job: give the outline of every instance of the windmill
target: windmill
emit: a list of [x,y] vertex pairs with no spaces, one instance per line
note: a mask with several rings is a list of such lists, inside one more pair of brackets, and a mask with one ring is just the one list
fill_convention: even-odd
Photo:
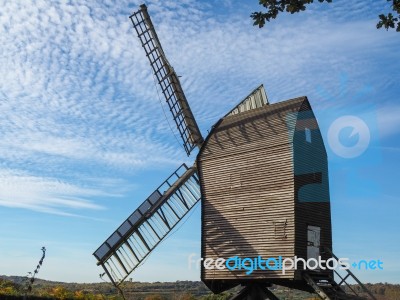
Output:
[[[307,97],[301,97],[273,104],[269,103],[263,86],[258,87],[215,124],[204,140],[202,136],[184,93],[178,77],[165,55],[144,3],[130,18],[143,47],[181,137],[183,146],[188,156],[195,147],[200,149],[192,167],[183,164],[159,186],[149,196],[93,254],[113,284],[118,287],[145,259],[180,221],[201,199],[202,225],[202,238],[201,255],[204,260],[229,259],[240,268],[201,268],[201,278],[211,291],[218,293],[239,285],[244,287],[234,299],[278,299],[268,288],[272,283],[288,287],[317,293],[323,299],[363,299],[347,295],[342,287],[349,276],[358,282],[366,295],[373,297],[349,270],[338,285],[334,280],[333,270],[310,266],[313,270],[291,269],[283,273],[279,268],[254,269],[249,272],[249,265],[257,258],[265,257],[282,259],[296,257],[304,259],[339,259],[331,252],[332,244],[327,156],[319,127]],[[239,258],[247,258],[246,264],[238,264]]]

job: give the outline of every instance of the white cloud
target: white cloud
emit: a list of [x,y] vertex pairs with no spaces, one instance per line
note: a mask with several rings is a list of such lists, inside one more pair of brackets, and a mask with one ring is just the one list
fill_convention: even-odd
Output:
[[386,105],[378,110],[377,115],[378,113],[378,124],[381,138],[386,138],[394,135],[398,135],[400,132],[400,106]]
[[27,174],[23,172],[19,172],[8,170],[2,170],[0,173],[0,205],[8,207],[23,208],[49,213],[70,216],[76,216],[76,214],[69,211],[74,211],[83,209],[94,210],[103,209],[105,208],[97,204],[92,201],[88,200],[89,197],[106,195],[113,196],[95,189],[85,188],[55,179],[49,178],[43,178]]
[[[105,178],[110,171],[114,177],[123,177],[147,168],[174,168],[179,161],[191,163],[171,133],[160,106],[150,67],[136,37],[128,15],[138,8],[140,1],[112,3],[79,0],[72,2],[36,1],[9,1],[3,5],[0,15],[0,107],[2,114],[0,121],[0,168],[23,169],[38,178],[63,178],[67,173],[76,178],[92,176],[92,172],[98,172]],[[313,10],[282,23],[277,20],[261,30],[252,26],[248,13],[240,12],[227,3],[230,12],[239,12],[224,18],[213,12],[214,5],[196,1],[154,1],[148,3],[149,10],[165,51],[178,74],[182,76],[182,83],[199,124],[205,134],[207,129],[259,84],[264,83],[270,99],[276,101],[315,92],[318,85],[330,88],[332,80],[339,73],[347,73],[353,83],[364,79],[380,65],[371,59],[371,55],[388,56],[397,46],[384,32],[371,28],[372,20],[352,18],[352,22],[336,24],[334,19],[347,9],[347,2],[340,1],[332,7],[333,19],[326,13],[317,20],[308,17]],[[388,75],[374,81],[377,88],[388,82]],[[34,184],[43,192],[49,187],[41,181]],[[27,200],[20,194],[21,204],[28,208]],[[61,192],[58,204],[60,210],[63,205]],[[392,76],[389,82],[395,82],[397,78]],[[79,197],[79,189],[74,195]]]
[[[187,158],[171,133],[160,106],[150,67],[128,17],[141,4],[142,0],[102,1],[79,0],[73,1],[18,0],[2,2],[0,16],[0,206],[67,216],[112,216],[115,228],[142,199],[142,193],[131,193],[137,178],[146,183],[143,194],[161,182],[152,182],[152,178],[175,168],[181,161],[190,164],[194,158]],[[308,95],[314,108],[323,109],[335,106],[346,110],[347,105],[379,101],[378,122],[384,138],[398,134],[398,107],[393,105],[394,95],[398,95],[398,33],[374,29],[383,4],[378,1],[338,0],[328,5],[315,4],[302,14],[279,17],[261,30],[252,26],[249,15],[258,4],[224,0],[224,4],[190,0],[148,0],[148,8],[168,58],[181,78],[183,86],[203,133],[255,87],[263,82],[272,103],[301,95]],[[62,240],[63,245],[57,248],[49,243],[49,263],[40,275],[54,280],[93,281],[98,279],[93,256],[89,258],[91,252],[105,237],[105,232],[113,232],[110,224],[72,222],[76,231],[67,230],[62,233],[48,225],[50,219],[30,214],[31,220],[22,220],[16,214],[5,218],[14,231],[2,233],[7,242],[7,233],[14,239],[3,249],[2,256],[8,258],[2,269],[6,274],[24,273],[29,262],[14,255],[15,247],[28,258],[32,255],[24,248],[29,237],[40,246],[45,239]],[[167,262],[181,262],[176,279],[187,278],[187,259],[175,256]],[[372,86],[374,96],[387,92],[388,98],[371,99],[360,92],[362,86]],[[134,279],[157,280],[145,267]],[[340,84],[339,74],[345,74],[349,81],[345,84]],[[154,255],[148,263],[163,268]],[[76,243],[80,234],[87,246]],[[325,99],[319,87],[328,92],[329,99]],[[68,219],[62,219],[63,224],[71,224]],[[197,279],[198,272],[190,274]],[[67,272],[60,274],[60,267]],[[165,271],[172,266],[164,265]],[[359,99],[351,98],[361,94]]]

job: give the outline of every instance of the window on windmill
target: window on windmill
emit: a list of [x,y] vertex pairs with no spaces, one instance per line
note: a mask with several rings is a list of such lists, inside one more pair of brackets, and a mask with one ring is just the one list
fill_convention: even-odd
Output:
[[274,235],[275,239],[286,239],[287,236],[286,232],[287,220],[282,220],[278,221],[274,221]]
[[241,178],[241,174],[239,173],[234,173],[230,175],[230,187],[232,188],[241,187],[242,185]]
[[309,143],[311,143],[312,142],[311,137],[311,131],[310,129],[306,127],[305,130],[305,140]]

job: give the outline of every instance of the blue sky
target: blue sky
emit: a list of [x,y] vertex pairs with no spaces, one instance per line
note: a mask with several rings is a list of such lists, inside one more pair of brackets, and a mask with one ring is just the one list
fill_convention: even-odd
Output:
[[[194,156],[188,158],[174,137],[163,114],[151,71],[128,17],[142,2],[136,1],[21,1],[4,2],[0,11],[0,129],[0,274],[25,275],[34,269],[41,255],[42,245],[49,250],[39,277],[51,280],[75,282],[96,282],[100,272],[92,253],[135,208],[182,162],[192,163]],[[261,30],[253,26],[248,14],[259,8],[256,1],[154,1],[146,2],[167,56],[181,78],[182,84],[203,134],[236,103],[261,83],[265,86],[270,102],[276,102],[303,95],[308,96],[320,124],[329,155],[334,251],[339,256],[354,259],[381,259],[384,263],[384,271],[356,271],[362,281],[399,283],[400,212],[398,175],[400,147],[399,61],[398,57],[399,33],[376,30],[377,15],[385,10],[386,1],[338,0],[331,4],[316,4],[302,14],[281,17]],[[200,254],[200,210],[199,205],[181,227],[165,241],[132,276],[135,281],[199,280],[199,269],[188,270],[188,256],[192,253]],[[343,158],[327,135],[331,126],[343,116],[356,116],[367,125],[370,136],[368,146],[362,154],[352,158]],[[351,128],[344,128],[338,137],[341,143],[351,148],[363,134],[351,135]]]

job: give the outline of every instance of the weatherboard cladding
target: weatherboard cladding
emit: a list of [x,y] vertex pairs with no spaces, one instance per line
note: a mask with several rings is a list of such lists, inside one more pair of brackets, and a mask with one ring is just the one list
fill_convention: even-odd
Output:
[[[331,211],[330,205],[327,156],[323,140],[317,122],[308,102],[304,102],[301,107],[294,135],[294,147],[293,151],[294,155],[295,190],[299,191],[295,197],[295,235],[296,239],[295,248],[295,252],[298,257],[307,257],[307,225],[317,226],[321,228],[321,250],[326,247],[332,249]],[[307,142],[304,138],[304,128],[311,128],[311,143]],[[319,183],[312,184],[305,182],[303,174],[312,173],[314,177],[310,179]],[[321,257],[326,260],[332,256],[327,252],[321,251]],[[301,270],[298,270],[296,277],[300,277]],[[330,271],[323,271],[326,273],[333,273]],[[320,177],[317,173],[321,173]]]
[[[246,257],[293,257],[298,253],[305,257],[307,232],[296,228],[297,224],[308,223],[323,227],[321,241],[327,241],[331,247],[329,202],[295,204],[295,188],[293,140],[296,131],[304,132],[305,125],[312,128],[312,136],[320,134],[313,114],[309,120],[304,119],[298,120],[301,112],[311,110],[306,96],[254,109],[226,117],[216,124],[204,144],[197,158],[197,163],[202,190],[202,258],[228,258],[233,256]],[[296,277],[294,271],[287,271],[285,275],[278,271],[255,271],[250,275],[246,275],[245,271],[215,270],[207,270],[203,267],[201,271],[202,280],[214,291],[225,289],[215,284],[216,282],[237,281],[256,279],[292,279]],[[326,163],[326,153],[322,142],[315,145],[323,156],[321,164]],[[296,243],[298,238],[300,242],[299,247]],[[324,226],[325,222],[329,222],[329,226]],[[313,213],[320,209],[320,213]],[[329,220],[325,219],[328,214]]]

